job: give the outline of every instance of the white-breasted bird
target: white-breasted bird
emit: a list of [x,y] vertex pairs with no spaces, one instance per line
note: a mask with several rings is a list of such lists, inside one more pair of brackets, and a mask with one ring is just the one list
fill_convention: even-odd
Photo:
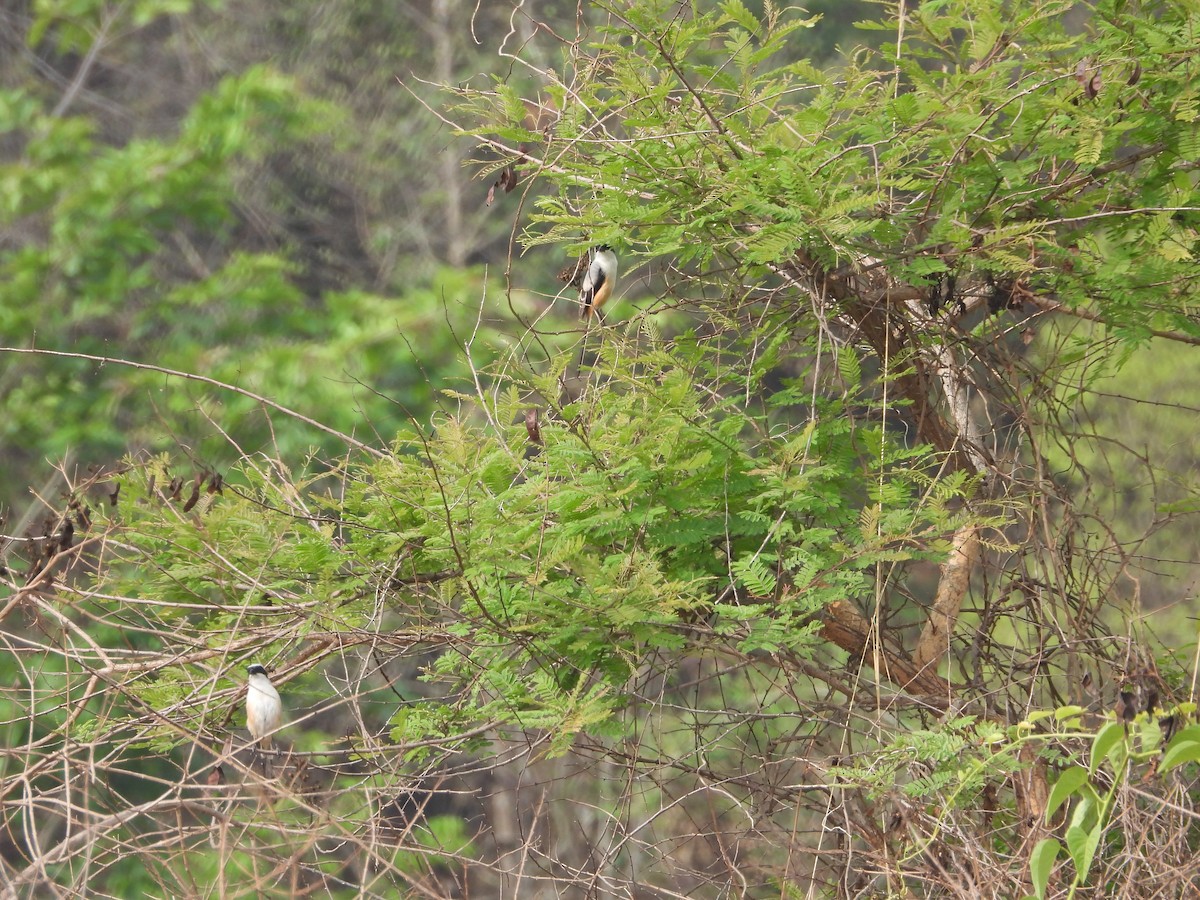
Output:
[[279,693],[270,680],[265,667],[259,664],[253,664],[248,667],[248,679],[246,701],[246,718],[247,728],[251,736],[262,750],[270,750],[273,733],[279,728],[282,718],[282,703]]
[[582,278],[580,289],[581,316],[586,319],[599,310],[610,297],[615,285],[618,265],[616,256],[610,246],[601,244],[593,249],[590,262]]

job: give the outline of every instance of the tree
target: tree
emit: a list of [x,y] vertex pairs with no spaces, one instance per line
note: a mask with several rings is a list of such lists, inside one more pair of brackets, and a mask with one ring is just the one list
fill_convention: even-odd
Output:
[[[1050,448],[1086,423],[1073,414],[1093,379],[1161,342],[1195,345],[1196,151],[1195,11],[1182,4],[1097,3],[1065,22],[1060,2],[901,4],[874,23],[896,39],[828,74],[788,54],[790,40],[820,23],[794,12],[639,1],[600,5],[574,36],[546,24],[525,47],[501,46],[514,71],[485,90],[458,87],[442,116],[476,138],[485,172],[509,167],[524,191],[499,197],[516,222],[507,297],[480,300],[481,315],[509,305],[522,330],[482,361],[477,333],[460,335],[468,373],[430,429],[416,422],[386,447],[347,435],[342,459],[311,464],[251,456],[221,478],[155,457],[84,483],[24,564],[8,603],[55,627],[48,667],[7,696],[8,720],[36,727],[4,784],[47,772],[9,827],[30,865],[13,868],[13,883],[96,884],[113,861],[136,856],[166,893],[188,893],[218,876],[259,890],[533,894],[544,885],[583,896],[1142,895],[1194,885],[1191,764],[1200,752],[1184,661],[1122,622],[1121,588],[1137,561],[1127,536],[1084,504]],[[571,303],[529,322],[523,292],[544,285],[541,246],[610,243],[636,273],[606,321],[564,339]],[[296,713],[272,782],[227,737],[241,687],[239,662],[266,661]],[[150,761],[161,790],[136,805],[122,803],[128,769]],[[98,758],[111,782],[75,787]],[[54,691],[80,700],[32,718]],[[31,846],[30,826],[54,830],[53,847]],[[544,64],[546,42],[561,41],[561,69]]]

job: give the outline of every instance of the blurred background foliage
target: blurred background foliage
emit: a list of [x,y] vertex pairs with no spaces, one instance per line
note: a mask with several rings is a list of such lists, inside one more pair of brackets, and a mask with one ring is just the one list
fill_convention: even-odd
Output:
[[[476,74],[467,55],[469,7],[437,3],[441,16],[401,3],[381,12],[369,4],[42,3],[6,5],[0,63],[0,192],[4,198],[0,234],[0,331],[4,344],[122,358],[205,375],[260,394],[347,432],[368,421],[388,437],[409,419],[427,420],[436,396],[417,385],[446,383],[464,372],[457,338],[474,328],[485,278],[493,281],[484,327],[498,322],[501,268],[507,224],[484,208],[483,190],[460,169],[462,146],[396,79],[432,95],[415,77],[451,80]],[[285,419],[270,430],[252,402],[93,362],[8,355],[0,379],[5,406],[0,439],[7,475],[0,504],[21,509],[49,459],[80,466],[111,463],[128,450],[184,446],[207,465],[228,465],[229,443],[209,440],[214,417],[243,448],[273,445],[290,455],[320,444],[321,437]],[[500,27],[484,16],[476,27]]]
[[[237,632],[229,665],[272,645],[280,604],[320,601],[330,606],[312,626],[364,641],[380,615],[370,591],[385,562],[416,579],[454,566],[440,520],[422,520],[406,501],[438,490],[441,470],[475,473],[504,500],[457,523],[467,533],[486,522],[512,540],[479,550],[472,577],[486,585],[467,658],[488,661],[471,703],[442,697],[438,683],[460,674],[449,655],[412,655],[367,683],[331,665],[303,673],[285,689],[297,708],[318,710],[295,734],[298,746],[326,746],[364,724],[319,708],[331,685],[354,684],[366,729],[403,742],[472,727],[482,709],[503,726],[558,727],[554,752],[592,752],[587,736],[633,734],[642,723],[618,695],[580,688],[598,670],[616,686],[637,672],[638,654],[681,646],[678,617],[724,616],[722,637],[748,657],[807,652],[813,611],[842,596],[871,596],[870,567],[884,559],[934,566],[955,520],[941,504],[973,492],[960,480],[907,520],[913,498],[926,499],[898,427],[851,430],[850,419],[879,399],[856,392],[862,375],[849,360],[832,378],[845,402],[808,405],[814,372],[769,340],[750,371],[733,373],[699,352],[648,365],[606,357],[600,367],[631,386],[648,377],[683,392],[675,417],[615,403],[597,434],[550,438],[539,478],[523,490],[515,459],[526,438],[518,419],[529,388],[556,395],[554,377],[498,384],[496,445],[479,445],[451,414],[484,415],[453,392],[531,352],[546,360],[570,342],[574,307],[555,303],[566,246],[610,237],[607,222],[647,219],[634,250],[674,254],[671,264],[625,256],[629,286],[613,319],[659,298],[704,302],[712,322],[745,300],[727,288],[799,240],[793,220],[763,231],[729,281],[685,282],[713,257],[715,242],[696,240],[695,220],[653,220],[637,192],[612,192],[603,218],[543,187],[486,202],[492,178],[466,166],[477,144],[440,119],[450,97],[470,109],[542,94],[537,78],[508,55],[555,72],[564,67],[557,45],[535,43],[533,19],[508,4],[441,0],[389,3],[27,0],[0,10],[0,345],[140,362],[233,385],[247,394],[110,362],[8,353],[0,357],[0,505],[7,535],[18,534],[90,466],[111,466],[132,451],[151,461],[124,484],[142,564],[111,583],[133,599],[143,591],[182,605],[250,603],[245,617],[153,608],[113,628],[118,602],[77,609],[95,643],[140,653],[173,626],[199,646]],[[1028,352],[1060,365],[1053,402],[1073,415],[1039,453],[1107,530],[1139,556],[1123,585],[1136,602],[1107,610],[1118,628],[1155,609],[1175,651],[1193,646],[1197,495],[1191,346],[1171,344],[1136,353],[1153,325],[1122,286],[1121,255],[1142,252],[1103,233],[1084,235],[1080,270],[1101,257],[1123,343],[1097,336],[1099,325],[1064,322],[1039,334]],[[797,686],[750,668],[716,687],[723,662],[700,653],[677,670],[642,673],[641,698],[697,683],[688,722],[663,716],[641,747],[735,768],[762,747],[809,739],[789,729]],[[523,659],[492,626],[512,612],[516,590],[497,573],[539,520],[541,502],[555,522],[579,531],[552,552],[591,569],[546,574],[540,620],[518,623],[553,679],[520,684]],[[828,80],[860,57],[863,93],[877,86],[861,47],[880,47],[892,33],[854,28],[880,6],[823,0],[768,60]],[[115,698],[91,698],[83,723],[170,707],[216,728],[228,726],[240,684],[215,665],[203,678],[165,672]],[[814,413],[822,427],[804,435],[832,466],[798,487],[791,469],[810,444],[761,460],[729,449],[737,430],[703,432],[731,407],[691,403],[690,390],[711,398],[741,377],[747,400],[737,410],[763,442]],[[208,506],[205,524],[155,521],[155,493],[175,472],[160,452],[229,475],[244,496]],[[371,445],[437,461],[435,469],[337,471],[345,442],[292,417],[270,413],[253,393]],[[648,498],[643,506],[578,506],[552,488],[582,474],[602,494],[605,480],[581,461],[618,459]],[[727,574],[761,600],[778,588],[773,542],[796,539],[787,564],[803,588],[773,619],[752,602],[710,602],[706,581]],[[745,163],[756,185],[822,208],[843,198],[816,196],[779,153]],[[626,336],[654,349],[664,332],[701,345],[699,316],[669,308],[639,322]],[[462,848],[469,836],[461,817],[431,818],[427,862],[396,860],[396,867],[438,871],[437,849]],[[80,690],[52,654],[32,673],[0,660],[0,675],[36,683],[39,697]],[[414,642],[439,628],[448,587],[423,610],[388,610],[390,623]],[[178,879],[117,865],[106,888],[126,896]],[[872,453],[896,480],[874,495],[843,476]],[[545,0],[535,15],[559,33],[575,35],[577,3]],[[611,551],[636,516],[646,545],[669,562]],[[690,60],[723,87],[725,46],[714,40]],[[329,475],[326,506],[305,509],[288,487]],[[821,221],[857,241],[867,205]],[[664,782],[638,799],[647,809],[684,801]],[[631,584],[620,598],[580,588],[594,576]],[[686,175],[695,157],[671,147],[656,170],[668,182],[672,157]],[[897,100],[887,121],[918,121],[932,112]],[[67,703],[38,711],[43,735],[67,719]],[[929,51],[905,75],[962,64]],[[1147,201],[1170,206],[1173,174],[1163,173]],[[231,854],[227,865],[258,879],[258,856]],[[716,732],[734,734],[738,749],[702,754]],[[1145,243],[1182,227],[1171,218],[1146,225]],[[121,801],[147,795],[142,781],[111,784]],[[816,109],[809,124],[835,127],[844,109]],[[131,755],[151,776],[170,781],[174,768]],[[217,862],[199,853],[192,884],[205,884]],[[536,122],[508,122],[512,140],[537,137]],[[962,204],[979,204],[984,178],[964,182]],[[948,215],[933,238],[968,242]],[[1088,299],[1067,274],[1056,286],[1068,301]],[[335,514],[353,516],[353,543],[330,524]],[[23,711],[9,709],[9,744],[19,742]],[[585,782],[584,799],[606,804],[604,783]],[[915,280],[930,274],[904,259],[893,273]],[[618,182],[623,159],[616,152],[598,165]],[[871,238],[894,239],[895,222],[873,222]],[[764,719],[746,724],[734,714],[752,701]],[[552,326],[532,341],[525,325],[544,315]],[[1164,308],[1169,327],[1188,327],[1188,313]],[[339,817],[368,817],[349,794]],[[236,534],[239,554],[220,555],[223,534]],[[170,750],[177,735],[164,726],[153,748]],[[1164,239],[1163,272],[1183,258]],[[895,519],[864,520],[872,499]],[[260,452],[295,468],[290,473],[252,459]],[[742,814],[734,802],[713,817],[723,823]],[[644,72],[633,67],[614,76],[633,85]],[[380,749],[344,739],[366,759]],[[771,11],[764,3],[746,3],[753,18]],[[895,544],[868,546],[873,529]]]
[[[42,0],[9,4],[0,12],[0,340],[3,344],[126,359],[204,375],[272,399],[346,433],[368,422],[385,440],[403,425],[428,421],[437,397],[423,385],[446,385],[465,374],[460,343],[474,329],[481,289],[491,281],[482,325],[512,331],[511,311],[530,316],[559,290],[552,277],[563,257],[525,259],[520,292],[502,290],[514,225],[511,209],[485,205],[486,186],[461,167],[471,145],[423,108],[440,97],[438,85],[485,81],[511,65],[495,52],[510,28],[509,6],[444,0],[397,4],[156,0],[122,4]],[[231,462],[229,441],[213,432],[214,419],[241,448],[273,447],[285,457],[337,444],[285,417],[269,426],[252,400],[90,361],[9,355],[0,371],[0,448],[7,476],[0,488],[0,507],[22,515],[30,486],[46,484],[46,461],[84,468],[113,462],[127,451],[184,447],[198,463],[219,468]],[[820,33],[800,33],[789,51],[835,65],[839,48],[860,40],[851,24],[870,4],[825,2],[811,9],[828,15]],[[538,3],[538,17],[573,28],[575,3]],[[477,340],[479,354],[498,342]]]

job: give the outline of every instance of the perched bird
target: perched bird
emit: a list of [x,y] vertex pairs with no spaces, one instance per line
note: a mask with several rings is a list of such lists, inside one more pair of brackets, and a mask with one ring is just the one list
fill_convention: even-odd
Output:
[[257,664],[253,664],[248,667],[248,678],[246,702],[246,718],[247,728],[251,736],[262,750],[269,750],[271,746],[272,734],[279,727],[282,717],[282,703],[279,693],[271,682],[264,666]]
[[580,288],[581,316],[586,319],[599,310],[612,294],[617,274],[617,259],[610,246],[601,244],[593,249],[590,262],[582,277]]

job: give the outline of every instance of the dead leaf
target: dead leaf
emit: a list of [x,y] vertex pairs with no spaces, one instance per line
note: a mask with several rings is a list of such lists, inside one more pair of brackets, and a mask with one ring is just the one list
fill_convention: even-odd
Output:
[[590,261],[590,253],[585,252],[582,256],[562,268],[557,275],[558,280],[571,287],[579,288]]
[[542,439],[540,434],[539,417],[538,409],[534,408],[525,411],[525,423],[529,439],[531,443],[538,445],[542,445]]
[[[494,201],[497,188],[503,188],[505,193],[511,192],[519,182],[519,177],[516,162],[511,162],[501,170],[498,178],[489,188],[486,201],[486,205],[490,206]],[[525,145],[518,146],[518,152],[524,155]]]

